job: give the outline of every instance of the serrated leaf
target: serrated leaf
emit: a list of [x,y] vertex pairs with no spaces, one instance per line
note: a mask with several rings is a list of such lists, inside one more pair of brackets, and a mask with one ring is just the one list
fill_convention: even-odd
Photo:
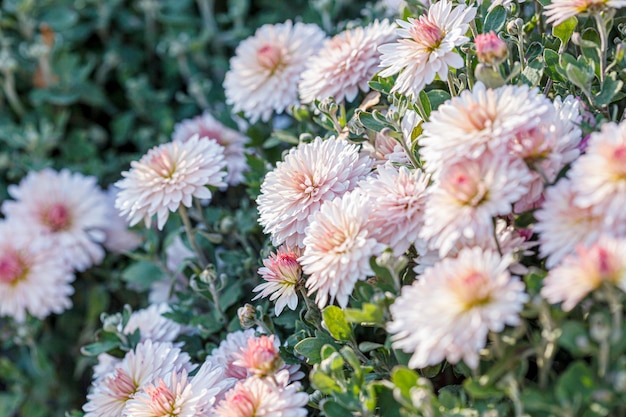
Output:
[[383,326],[383,312],[379,306],[371,303],[363,303],[360,309],[348,308],[344,310],[346,320],[351,323],[358,323],[363,326]]
[[344,311],[336,306],[332,305],[326,307],[322,312],[323,321],[328,331],[336,340],[347,341],[351,340],[352,329],[347,320]]
[[496,33],[502,30],[506,22],[507,13],[506,9],[502,5],[498,5],[489,12],[485,18],[483,33],[488,33],[493,30]]

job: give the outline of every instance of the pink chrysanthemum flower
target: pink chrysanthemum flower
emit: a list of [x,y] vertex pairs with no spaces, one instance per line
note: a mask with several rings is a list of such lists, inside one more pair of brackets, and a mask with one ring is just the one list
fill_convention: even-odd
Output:
[[7,218],[37,228],[42,236],[49,240],[51,245],[59,248],[59,253],[74,270],[82,271],[103,260],[105,253],[102,245],[105,239],[105,232],[110,220],[106,195],[97,185],[96,178],[64,170],[58,172],[51,169],[45,169],[38,172],[30,172],[17,186],[9,185],[8,192],[16,201],[5,200],[1,208]]
[[545,6],[544,14],[547,18],[546,22],[555,25],[555,26],[574,16],[589,13],[594,14],[606,9],[611,8],[617,9],[618,8],[626,7],[626,0],[552,0],[551,4]]
[[169,376],[172,372],[191,371],[195,367],[191,364],[189,355],[169,343],[154,343],[148,340],[138,344],[135,350],[129,351],[121,362],[117,364],[112,372],[101,378],[94,380],[91,393],[87,397],[88,401],[83,407],[86,417],[117,417],[125,415],[124,410],[127,403],[136,393],[146,386]]
[[508,54],[508,49],[505,41],[498,37],[498,36],[493,30],[492,32],[477,35],[474,40],[478,59],[481,63],[494,66],[502,63]]
[[209,362],[205,362],[194,377],[188,378],[186,371],[177,372],[173,371],[165,380],[160,378],[153,383],[143,387],[127,404],[125,410],[125,415],[135,417],[203,417],[208,416],[217,398],[233,385],[234,380],[224,378],[223,369]]
[[71,284],[75,277],[61,255],[54,247],[50,247],[44,242],[38,242],[37,231],[15,221],[1,221],[0,226],[0,316],[10,316],[18,322],[25,321],[27,314],[37,318],[42,319],[53,313],[59,314],[72,306],[71,295],[75,292]]
[[280,416],[299,417],[306,417],[308,413],[305,407],[310,397],[304,392],[299,392],[300,384],[296,383],[285,386],[276,383],[268,378],[251,377],[238,383],[233,389],[226,393],[225,399],[220,402],[214,411],[216,417],[276,417]]
[[271,239],[274,246],[285,244],[291,247],[303,247],[304,232],[309,223],[310,216],[316,212],[324,201],[331,200],[355,188],[358,182],[370,174],[374,161],[366,155],[360,153],[358,146],[344,140],[332,138],[324,140],[318,136],[313,142],[300,145],[291,149],[282,162],[278,162],[275,169],[267,174],[261,186],[261,193],[257,199],[259,214],[259,222],[264,228],[264,232],[271,235]]
[[114,186],[110,186],[106,192],[108,208],[108,223],[104,230],[105,238],[103,245],[107,250],[116,253],[122,253],[131,251],[137,248],[142,242],[142,238],[136,233],[130,230],[128,224],[120,214],[119,210],[115,206],[115,202],[119,189]]
[[490,239],[493,235],[493,217],[510,214],[514,203],[527,192],[531,178],[528,170],[521,160],[512,158],[505,154],[486,152],[476,159],[461,159],[443,168],[437,182],[431,188],[432,192],[426,205],[424,217],[425,221],[420,236],[429,241],[430,248],[439,250],[440,256],[445,256],[458,242],[465,246],[464,242]]
[[501,332],[506,325],[518,325],[519,314],[528,298],[524,290],[524,284],[516,277],[511,277],[507,269],[512,259],[507,256],[501,258],[496,252],[484,251],[480,248],[464,248],[455,259],[445,259],[426,271],[415,283],[402,289],[402,293],[390,307],[392,320],[386,328],[392,333],[393,347],[412,354],[408,364],[411,368],[421,368],[439,363],[445,359],[454,364],[462,360],[473,369],[478,366],[480,349],[484,348],[488,332]]
[[602,230],[603,214],[594,214],[590,208],[580,208],[574,204],[576,197],[572,182],[567,179],[562,179],[556,185],[546,189],[544,201],[540,209],[535,212],[536,223],[534,229],[539,235],[540,255],[547,258],[545,267],[550,268],[556,265],[568,254],[573,252],[577,244],[590,245],[597,240]]
[[562,310],[571,311],[583,298],[606,282],[619,287],[622,291],[626,291],[626,239],[617,240],[603,235],[597,242],[588,248],[581,244],[576,247],[575,253],[569,255],[564,258],[562,263],[550,271],[544,280],[541,295],[553,304],[562,303]]
[[316,292],[316,302],[321,309],[336,300],[341,307],[345,307],[357,281],[365,279],[373,274],[369,261],[372,256],[380,255],[385,247],[373,237],[377,232],[371,228],[368,220],[373,207],[361,191],[357,189],[338,198],[325,202],[313,216],[304,239],[305,251],[299,259],[304,273],[309,275],[305,284],[311,294]]
[[266,336],[261,334],[261,336],[248,339],[246,347],[238,354],[238,359],[232,364],[245,368],[250,375],[262,376],[266,376],[274,374],[283,366],[283,362],[280,356],[278,347],[275,342],[275,335]]
[[148,228],[153,216],[157,215],[157,228],[162,230],[171,212],[175,212],[182,204],[187,207],[191,207],[193,198],[209,199],[213,196],[207,186],[222,187],[226,185],[223,180],[226,174],[223,168],[227,165],[224,156],[224,148],[214,140],[202,138],[196,135],[183,142],[172,142],[154,147],[138,161],[131,162],[131,169],[122,173],[123,179],[117,182],[116,186],[122,190],[117,195],[116,206],[123,216],[127,216],[131,226],[143,220]]
[[304,103],[310,103],[317,99],[322,100],[332,97],[339,103],[346,101],[351,102],[355,99],[359,92],[366,92],[370,90],[368,83],[377,71],[380,60],[380,53],[377,49],[381,44],[394,41],[396,37],[395,28],[387,19],[380,22],[376,20],[365,28],[359,27],[339,33],[332,38],[326,41],[320,51],[308,61],[306,69],[302,74],[299,86],[300,99]]
[[264,267],[259,268],[258,272],[266,282],[257,286],[252,290],[259,293],[252,299],[255,300],[261,298],[269,297],[270,301],[275,301],[275,313],[278,317],[286,306],[295,311],[298,304],[298,287],[301,285],[302,269],[297,259],[301,254],[300,248],[292,249],[282,245],[276,253],[271,253],[269,258],[263,260]]
[[319,27],[313,24],[293,23],[287,20],[284,24],[267,24],[258,29],[254,35],[240,43],[230,61],[230,68],[225,77],[224,86],[227,103],[233,105],[233,112],[242,112],[253,123],[260,119],[264,122],[268,121],[273,112],[281,113],[287,110],[290,106],[298,104],[298,83],[308,61],[322,45],[325,35]]
[[415,100],[423,88],[434,80],[436,75],[443,79],[447,79],[449,68],[461,68],[464,64],[463,59],[454,49],[470,40],[465,35],[469,28],[469,24],[476,14],[476,8],[463,5],[453,6],[452,2],[445,0],[441,0],[430,7],[427,15],[423,15],[416,19],[410,18],[406,21],[398,20],[397,22],[401,27],[396,31],[400,39],[394,43],[386,44],[379,47],[379,51],[382,53],[380,67],[386,68],[378,74],[383,77],[388,77],[399,74],[391,91],[406,95]]
[[467,90],[443,104],[431,114],[430,120],[423,124],[423,135],[419,138],[420,152],[427,172],[435,172],[442,166],[459,157],[476,158],[487,149],[497,150],[503,147],[516,133],[552,123],[555,117],[555,111],[552,102],[535,89],[531,89],[527,86],[506,86],[496,89],[488,89],[481,83],[477,83],[471,92]]
[[132,313],[126,325],[123,330],[123,334],[131,334],[137,330],[140,330],[141,341],[151,340],[153,342],[173,342],[183,331],[183,326],[176,322],[163,316],[163,314],[172,311],[168,304],[163,303],[159,304],[153,304],[144,309],[138,310]]
[[411,171],[403,166],[397,169],[389,164],[377,167],[377,176],[370,177],[359,185],[375,209],[370,212],[369,226],[371,230],[377,230],[373,237],[380,242],[390,247],[395,255],[400,255],[405,253],[411,245],[418,241],[418,236],[422,226],[426,199],[426,189],[429,183],[429,177],[418,169]]
[[206,112],[201,115],[193,118],[184,120],[176,124],[172,136],[172,141],[186,141],[195,134],[202,138],[203,137],[216,140],[218,144],[224,147],[224,155],[227,165],[227,175],[225,180],[229,185],[233,186],[241,183],[244,179],[243,173],[249,169],[246,161],[245,150],[245,145],[249,142],[249,138],[241,133],[224,125],[217,120],[209,113]]
[[572,186],[576,195],[574,202],[577,206],[591,209],[596,213],[602,215],[606,227],[614,229],[618,233],[626,233],[626,121],[618,125],[611,122],[603,125],[601,131],[592,134],[585,154],[573,163],[572,168],[567,174],[572,181]]

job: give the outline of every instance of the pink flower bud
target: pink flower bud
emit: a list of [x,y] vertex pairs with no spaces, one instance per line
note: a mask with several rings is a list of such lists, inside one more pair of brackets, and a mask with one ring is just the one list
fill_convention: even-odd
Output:
[[506,43],[501,39],[492,31],[488,33],[476,36],[475,43],[479,62],[489,65],[498,65],[507,57],[508,51]]

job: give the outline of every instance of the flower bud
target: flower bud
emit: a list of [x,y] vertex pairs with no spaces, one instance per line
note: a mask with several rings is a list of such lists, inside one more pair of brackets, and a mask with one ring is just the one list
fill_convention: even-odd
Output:
[[505,41],[501,39],[492,31],[488,33],[476,36],[475,41],[476,49],[479,62],[484,64],[493,66],[498,65],[504,61],[508,54],[508,49]]
[[246,303],[243,307],[241,307],[237,310],[237,314],[242,328],[247,329],[254,327],[256,324],[256,311],[254,307],[250,304]]

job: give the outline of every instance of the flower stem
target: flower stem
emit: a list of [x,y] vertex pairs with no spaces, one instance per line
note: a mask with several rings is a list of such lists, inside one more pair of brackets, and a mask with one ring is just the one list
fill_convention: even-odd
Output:
[[596,21],[600,38],[601,59],[600,60],[600,81],[603,82],[605,77],[606,64],[607,44],[608,33],[607,32],[605,23],[600,13],[595,13],[594,17]]

